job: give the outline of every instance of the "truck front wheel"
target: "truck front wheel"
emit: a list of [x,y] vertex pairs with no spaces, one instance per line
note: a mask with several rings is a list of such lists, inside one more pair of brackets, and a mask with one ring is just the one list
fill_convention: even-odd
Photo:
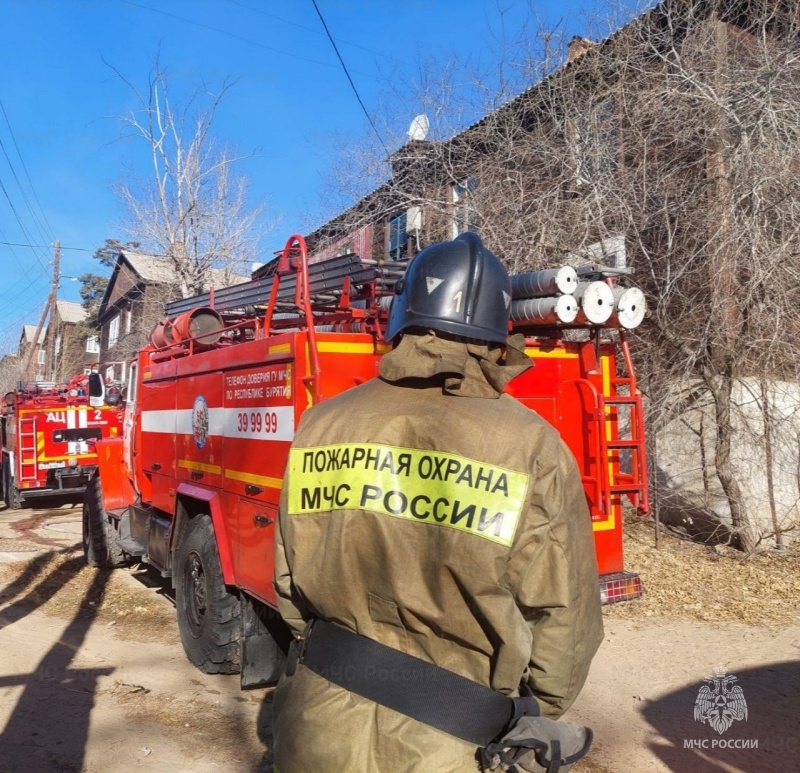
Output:
[[189,522],[177,552],[175,567],[175,593],[178,625],[184,649],[190,661],[205,673],[240,673],[241,606],[238,597],[227,588],[224,582],[212,521],[208,514],[194,516]]
[[22,498],[11,476],[10,465],[7,460],[3,467],[3,489],[5,502],[8,508],[18,510],[22,508],[23,504]]
[[84,555],[88,565],[100,568],[112,568],[123,566],[126,562],[124,552],[117,544],[115,531],[109,520],[103,505],[101,482],[99,478],[95,477],[89,481],[85,490],[82,515],[82,530]]

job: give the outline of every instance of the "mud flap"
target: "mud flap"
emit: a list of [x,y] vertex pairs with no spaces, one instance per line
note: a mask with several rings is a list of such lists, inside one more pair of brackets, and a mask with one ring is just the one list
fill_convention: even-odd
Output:
[[276,683],[284,671],[287,650],[292,638],[291,633],[277,612],[241,594],[241,619],[242,623],[241,652],[241,689],[254,688]]

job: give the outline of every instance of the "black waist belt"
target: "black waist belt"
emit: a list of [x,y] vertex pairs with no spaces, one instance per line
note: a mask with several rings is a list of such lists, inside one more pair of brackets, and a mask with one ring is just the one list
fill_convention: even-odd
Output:
[[[519,717],[539,715],[538,706],[534,698],[511,698],[476,682],[328,622],[316,620],[307,628],[295,660],[326,679],[349,691],[477,746],[485,746],[500,735],[513,720]],[[289,675],[294,670],[290,655]]]

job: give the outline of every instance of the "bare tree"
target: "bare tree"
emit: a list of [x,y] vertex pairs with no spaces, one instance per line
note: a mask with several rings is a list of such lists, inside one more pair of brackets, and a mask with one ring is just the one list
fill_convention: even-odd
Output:
[[[766,438],[771,467],[777,467],[774,432],[778,419],[770,405],[758,412],[761,430],[754,445],[748,395],[775,394],[759,381],[791,383],[799,401],[797,364],[800,356],[800,196],[800,58],[797,47],[800,6],[780,0],[667,0],[599,43],[573,39],[570,64],[552,66],[557,36],[545,33],[534,58],[529,46],[507,61],[526,62],[515,71],[521,78],[535,73],[542,79],[497,108],[497,77],[488,83],[484,75],[453,64],[438,94],[458,100],[464,96],[451,84],[470,81],[472,99],[488,96],[484,117],[447,139],[435,135],[425,141],[407,143],[393,157],[393,174],[366,206],[355,206],[325,233],[330,238],[414,205],[426,213],[418,246],[452,236],[456,231],[476,228],[514,271],[564,262],[566,256],[614,236],[624,237],[628,257],[652,311],[636,342],[642,383],[650,384],[650,431],[662,432],[681,411],[703,407],[712,450],[704,459],[722,494],[708,514],[725,510],[733,539],[748,551],[778,522],[766,499],[762,508],[746,492],[751,483],[743,456]],[[474,110],[462,103],[451,111],[457,125]],[[796,502],[789,514],[794,525],[800,523]],[[372,243],[380,250],[385,237],[379,231]],[[510,79],[500,79],[506,97]],[[436,123],[449,113],[439,107]],[[792,529],[784,517],[779,529]]]
[[0,397],[17,388],[18,383],[24,379],[25,373],[24,362],[15,354],[6,354],[0,361]]
[[231,274],[248,274],[250,265],[257,255],[262,207],[248,208],[246,178],[236,171],[236,164],[243,159],[213,139],[212,130],[218,110],[232,84],[226,81],[215,93],[202,86],[182,100],[174,98],[169,87],[168,73],[157,60],[149,78],[147,91],[142,92],[115,69],[117,74],[135,95],[137,105],[119,119],[129,131],[129,135],[143,143],[148,156],[149,173],[143,176],[132,173],[125,176],[116,188],[128,214],[124,229],[130,239],[141,243],[142,250],[167,257],[174,267],[180,292],[185,297],[203,290],[210,269],[217,268]]

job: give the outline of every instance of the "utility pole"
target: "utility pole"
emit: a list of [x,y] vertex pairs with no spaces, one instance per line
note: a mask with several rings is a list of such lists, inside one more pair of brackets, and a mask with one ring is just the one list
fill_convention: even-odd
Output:
[[[35,332],[34,337],[26,367],[26,381],[34,381],[36,360],[34,359],[38,357],[39,345],[39,339],[47,317],[48,311],[54,311],[58,288],[60,255],[60,241],[56,241],[55,243],[52,287]],[[53,344],[52,337],[48,337],[45,359],[45,368],[50,361]]]

